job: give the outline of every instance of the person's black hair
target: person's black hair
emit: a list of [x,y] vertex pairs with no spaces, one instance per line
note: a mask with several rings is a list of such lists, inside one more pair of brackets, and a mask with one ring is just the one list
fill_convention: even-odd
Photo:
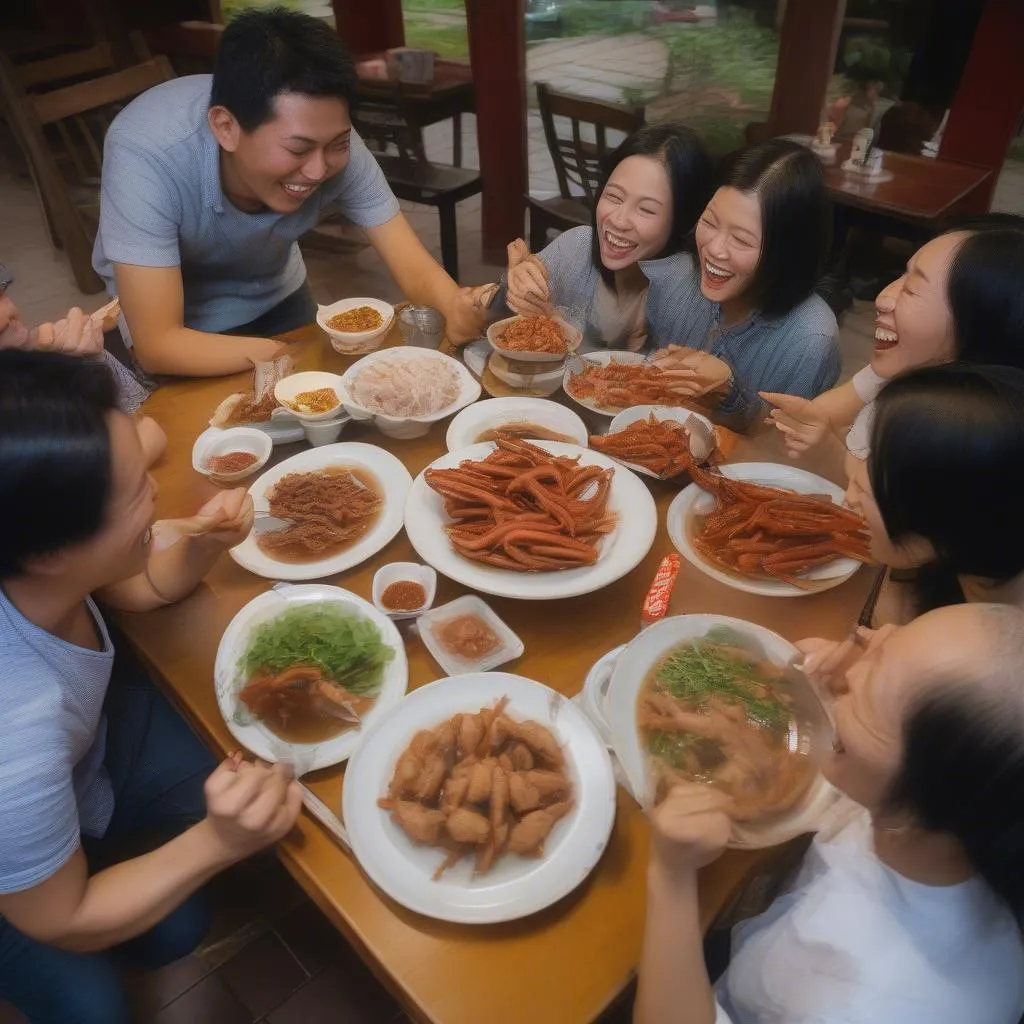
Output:
[[[666,168],[672,200],[672,223],[666,247],[655,258],[660,258],[680,251],[685,247],[710,196],[713,176],[713,161],[700,135],[694,130],[679,122],[669,121],[643,126],[624,140],[608,157],[596,195],[600,197],[614,171],[623,161],[632,156],[644,156],[659,159]],[[592,230],[592,262],[608,286],[614,289],[614,273],[605,268],[601,260],[599,230],[595,203],[591,216]]]
[[209,106],[223,106],[233,114],[243,131],[251,132],[273,118],[276,97],[287,92],[316,97],[331,97],[350,103],[356,84],[356,71],[350,54],[338,35],[326,22],[302,13],[279,8],[255,9],[240,13],[223,32],[216,58]]
[[949,835],[958,840],[975,871],[1010,909],[1020,925],[1024,928],[1024,738],[1021,734],[1019,707],[1008,707],[968,686],[936,690],[915,702],[904,721],[901,763],[886,800],[887,810],[907,812],[917,825],[929,831]]
[[935,551],[935,560],[919,572],[915,589],[920,612],[955,601],[957,576],[974,576],[1002,584],[1024,572],[1024,382],[1024,371],[1011,367],[950,364],[913,370],[890,381],[875,399],[868,469],[874,498],[889,538],[897,543],[914,536],[926,539]]
[[953,255],[948,275],[947,296],[953,322],[957,359],[964,361],[1024,368],[1024,216],[996,213],[965,219],[951,225],[947,230],[970,232]]
[[105,362],[58,353],[10,350],[0,352],[0,580],[20,575],[32,559],[54,553],[94,536],[103,525],[112,487],[111,445],[107,415],[118,408],[116,382]]
[[758,198],[761,209],[762,250],[748,291],[756,306],[766,317],[783,317],[812,294],[822,274],[831,242],[832,211],[827,195],[824,172],[820,160],[806,147],[786,139],[772,139],[750,147],[729,163],[722,184]]

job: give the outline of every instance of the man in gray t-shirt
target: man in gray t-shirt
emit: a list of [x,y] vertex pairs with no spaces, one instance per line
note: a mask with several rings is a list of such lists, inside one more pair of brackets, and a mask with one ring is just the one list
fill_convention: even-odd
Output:
[[316,312],[297,240],[327,213],[340,213],[362,228],[407,297],[436,307],[446,316],[449,336],[458,341],[478,334],[480,317],[471,302],[421,244],[401,212],[380,168],[350,124],[349,102],[355,83],[354,65],[339,38],[325,23],[296,12],[247,11],[224,31],[213,76],[191,76],[164,83],[139,96],[114,119],[105,141],[99,229],[93,254],[93,265],[122,303],[122,332],[143,368],[157,374],[216,375],[238,372],[277,354],[280,345],[267,337],[310,323]]

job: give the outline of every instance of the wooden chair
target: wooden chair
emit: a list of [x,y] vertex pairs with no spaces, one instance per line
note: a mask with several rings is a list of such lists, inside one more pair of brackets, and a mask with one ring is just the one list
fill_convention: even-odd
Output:
[[88,295],[100,291],[104,286],[91,267],[92,246],[98,223],[99,196],[103,140],[113,118],[132,99],[153,86],[175,77],[167,58],[161,56],[110,74],[36,95],[27,93],[19,80],[17,68],[0,53],[0,95],[48,211],[71,264],[79,288]]
[[[458,280],[458,250],[456,208],[457,203],[482,191],[482,178],[479,172],[453,165],[433,163],[426,158],[421,133],[414,119],[406,113],[400,91],[396,91],[394,102],[360,100],[352,107],[352,123],[374,153],[393,191],[398,198],[435,207],[439,214],[442,263],[452,279]],[[455,133],[460,130],[457,122],[452,126]]]
[[[541,199],[528,195],[526,199],[530,217],[530,247],[535,253],[545,246],[549,229],[561,231],[590,223],[592,208],[596,201],[605,159],[614,148],[607,140],[608,130],[628,135],[639,129],[646,119],[643,106],[625,106],[606,103],[554,91],[544,83],[537,83],[536,88],[540,115],[559,186],[560,196],[552,199]],[[569,136],[560,136],[555,121],[556,116],[569,120]],[[591,125],[593,141],[584,137],[583,125]],[[572,185],[582,191],[582,195],[573,192]]]

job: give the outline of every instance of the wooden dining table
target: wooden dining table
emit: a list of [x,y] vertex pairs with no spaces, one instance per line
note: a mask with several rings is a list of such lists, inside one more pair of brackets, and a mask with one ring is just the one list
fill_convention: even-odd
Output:
[[[430,919],[404,909],[373,886],[354,859],[312,818],[303,813],[294,831],[276,849],[286,867],[416,1021],[434,1024],[590,1024],[629,986],[640,960],[649,828],[640,807],[620,788],[615,822],[606,850],[593,872],[572,894],[537,914],[504,924],[468,927]],[[679,486],[649,480],[661,520],[652,549],[634,571],[598,592],[560,602],[486,599],[526,644],[522,658],[505,668],[572,696],[579,691],[587,671],[599,657],[638,634],[642,601],[661,559],[673,549],[665,530],[665,512]],[[191,597],[153,613],[117,616],[117,624],[148,664],[157,680],[211,748],[223,753],[236,746],[219,711],[213,685],[214,660],[221,636],[234,614],[273,583],[244,571],[226,553]],[[839,637],[850,631],[869,588],[872,573],[863,571],[832,591],[792,599],[759,597],[721,585],[684,561],[672,598],[670,614],[719,613],[762,624],[792,640],[811,635]],[[221,399],[247,385],[244,377],[173,382],[154,393],[144,408],[169,435],[168,452],[152,471],[159,487],[157,510],[161,518],[192,513],[215,492],[214,484],[191,468],[191,448]],[[764,852],[730,850],[700,874],[701,923],[706,927],[764,862]],[[386,438],[365,425],[348,424],[340,440],[370,441],[396,454],[414,476],[445,451],[446,420],[419,439],[400,441]],[[387,562],[417,559],[403,532],[375,556],[329,581],[367,599],[374,572]],[[289,336],[298,368],[343,371],[353,360],[334,353],[318,328],[312,325]],[[774,429],[740,442],[730,461],[786,461]],[[443,676],[413,631],[405,631],[411,689]],[[340,815],[343,765],[306,777],[312,791]],[[439,605],[466,591],[462,586],[441,577],[436,598]],[[276,462],[306,447],[300,444],[274,448]],[[838,481],[841,466],[812,467]],[[621,529],[631,528],[626,508]],[[394,331],[386,344],[400,343]]]
[[829,195],[834,204],[897,220],[933,232],[940,229],[944,220],[955,214],[965,202],[992,174],[987,168],[944,159],[884,151],[883,168],[892,177],[874,182],[842,169],[842,163],[850,156],[851,142],[839,146],[834,162],[825,167],[825,176]]

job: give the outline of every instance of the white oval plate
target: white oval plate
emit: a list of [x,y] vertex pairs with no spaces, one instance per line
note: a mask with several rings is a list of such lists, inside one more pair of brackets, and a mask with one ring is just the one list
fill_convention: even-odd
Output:
[[268,493],[274,483],[290,473],[321,470],[331,466],[364,468],[376,477],[384,493],[384,507],[375,525],[353,545],[334,555],[314,562],[291,563],[275,560],[259,548],[252,534],[229,552],[235,561],[244,568],[265,578],[293,581],[320,579],[352,568],[378,552],[395,537],[402,527],[405,500],[411,484],[410,474],[394,455],[375,445],[358,442],[341,442],[311,449],[285,460],[259,477],[249,489],[256,511],[267,511],[269,507]]
[[[429,349],[416,347],[391,347],[365,355],[350,366],[342,376],[345,388],[344,405],[353,418],[361,420],[372,419],[379,423],[396,424],[416,423],[429,424],[445,418],[480,398],[481,388],[479,383],[460,361],[440,352]],[[460,390],[455,400],[447,406],[429,415],[420,417],[394,417],[367,409],[355,402],[351,396],[351,383],[368,365],[381,360],[399,358],[404,356],[417,359],[432,360],[451,365],[457,372],[460,385]]]
[[[642,353],[614,350],[588,352],[581,357],[586,361],[606,366],[613,361],[625,364],[639,364],[644,363],[646,358]],[[608,408],[596,405],[589,400],[577,398],[570,389],[569,385],[572,375],[568,363],[563,378],[563,389],[568,397],[577,404],[599,415],[613,417],[624,410],[620,408]]]
[[[645,557],[653,542],[658,522],[656,504],[647,488],[632,472],[600,453],[562,442],[539,441],[534,444],[555,455],[580,456],[580,465],[595,465],[614,470],[607,509],[619,513],[620,523],[613,532],[604,537],[597,562],[592,565],[563,571],[523,573],[488,566],[465,559],[456,553],[443,529],[447,521],[441,496],[429,488],[422,472],[412,484],[406,504],[405,526],[408,537],[421,559],[444,575],[479,592],[513,599],[550,600],[572,597],[597,591],[624,576]],[[494,443],[486,442],[452,452],[437,459],[429,468],[455,468],[464,460],[481,460],[495,448]]]
[[563,405],[547,399],[514,396],[489,399],[475,403],[462,410],[452,421],[447,431],[446,442],[449,452],[478,443],[476,439],[482,432],[513,422],[531,422],[569,436],[582,447],[587,447],[588,433],[585,425],[578,415]]
[[[659,421],[674,420],[684,424],[691,418],[701,421],[714,433],[714,426],[708,418],[698,413],[685,408],[655,405],[639,405],[628,408],[617,414],[612,421],[605,436],[617,433],[638,420],[646,420],[653,413]],[[639,474],[660,480],[664,479],[648,469],[624,460],[615,460]]]
[[[343,589],[324,584],[281,584],[262,594],[245,605],[234,617],[223,634],[216,656],[214,672],[215,690],[220,711],[229,730],[237,741],[254,754],[269,762],[278,762],[280,748],[286,748],[294,753],[293,763],[301,763],[306,772],[339,764],[350,757],[368,730],[402,699],[408,686],[408,666],[402,638],[393,623],[363,599]],[[291,744],[279,738],[257,719],[243,725],[236,717],[238,706],[237,694],[241,686],[237,666],[255,627],[281,614],[289,605],[329,602],[348,607],[377,626],[385,643],[394,648],[395,656],[386,668],[377,700],[359,728],[349,730],[318,744]]]
[[[706,562],[692,546],[688,533],[689,523],[694,514],[702,514],[714,508],[714,498],[696,484],[690,484],[677,495],[668,509],[666,523],[669,536],[676,549],[691,563],[707,575],[737,590],[766,596],[797,597],[815,594],[840,585],[856,572],[861,563],[851,558],[839,558],[811,570],[803,576],[817,585],[812,589],[803,589],[780,580],[761,579],[730,574]],[[821,477],[796,467],[781,464],[750,462],[719,466],[722,475],[733,479],[790,489],[799,493],[827,495],[838,505],[843,503],[844,493],[841,488]]]
[[[599,736],[573,702],[538,682],[508,673],[474,673],[442,679],[415,690],[370,729],[346,770],[343,791],[343,816],[354,854],[371,881],[402,906],[429,917],[465,924],[497,923],[531,915],[560,900],[582,883],[600,859],[614,824],[616,791],[610,758]],[[575,806],[568,816],[556,825],[539,860],[506,853],[488,874],[473,879],[471,859],[462,861],[434,883],[431,876],[445,856],[442,850],[415,845],[376,802],[386,795],[397,759],[418,730],[432,727],[460,712],[475,712],[508,696],[507,713],[520,720],[534,720],[552,730],[563,747],[575,791]]]
[[[612,737],[614,751],[633,791],[641,800],[647,789],[646,761],[636,723],[636,706],[642,684],[650,671],[669,650],[687,641],[703,637],[714,627],[724,626],[755,637],[760,643],[768,660],[781,667],[800,654],[795,647],[779,635],[759,625],[730,617],[712,614],[695,614],[671,617],[654,624],[628,643],[616,659],[604,704],[604,709]],[[805,832],[814,830],[822,814],[835,798],[835,790],[819,772],[797,810],[769,824],[744,828],[730,845],[746,848],[763,848],[779,844]]]

